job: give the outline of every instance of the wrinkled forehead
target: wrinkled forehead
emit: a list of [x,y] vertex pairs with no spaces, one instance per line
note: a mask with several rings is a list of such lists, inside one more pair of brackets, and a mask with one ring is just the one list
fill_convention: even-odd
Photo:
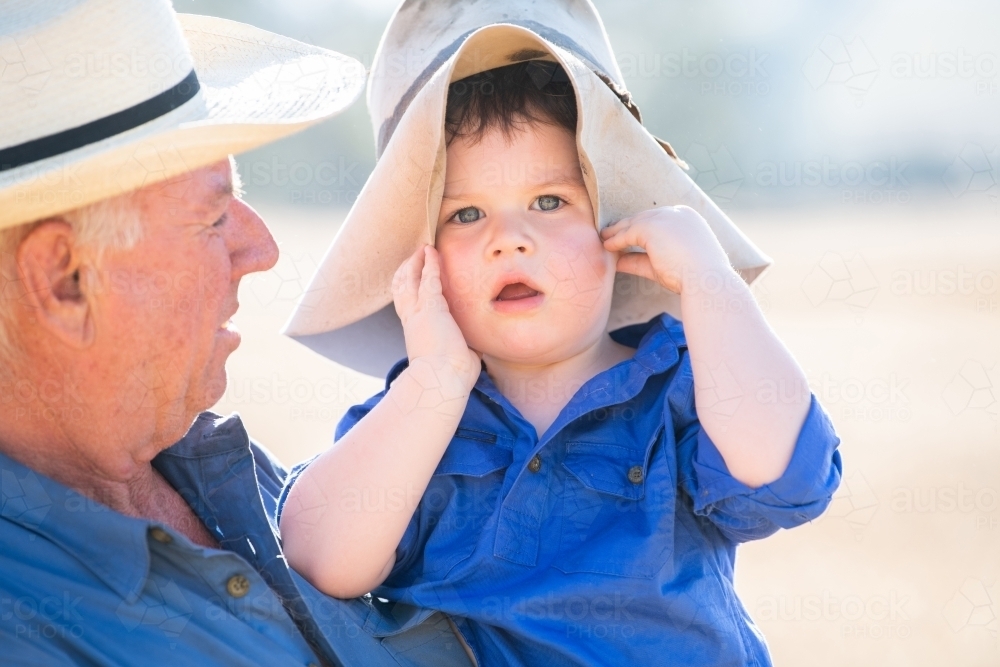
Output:
[[240,180],[234,161],[230,158],[147,186],[136,193],[144,204],[161,209],[165,207],[176,214],[188,214],[199,215],[225,207],[233,195],[240,191]]

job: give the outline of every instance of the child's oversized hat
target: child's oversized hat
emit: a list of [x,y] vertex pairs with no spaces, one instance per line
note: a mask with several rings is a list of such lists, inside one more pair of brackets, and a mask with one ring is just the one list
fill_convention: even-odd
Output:
[[176,15],[169,0],[0,0],[0,229],[36,220],[121,194],[184,173],[288,135],[331,116],[349,106],[362,91],[365,70],[357,60],[236,22],[207,16]]
[[[394,310],[391,286],[395,271],[420,245],[433,243],[444,184],[446,151],[444,121],[449,83],[480,72],[526,60],[547,60],[562,64],[576,92],[578,111],[578,150],[598,229],[653,207],[686,204],[706,218],[733,265],[749,283],[771,263],[683,171],[672,149],[645,130],[625,85],[602,23],[590,0],[404,0],[391,18],[374,58],[367,96],[374,127],[378,161],[284,331],[330,359],[364,373],[381,376],[406,353],[401,325]],[[608,330],[647,320],[662,312],[679,313],[678,296],[643,278],[618,273]]]

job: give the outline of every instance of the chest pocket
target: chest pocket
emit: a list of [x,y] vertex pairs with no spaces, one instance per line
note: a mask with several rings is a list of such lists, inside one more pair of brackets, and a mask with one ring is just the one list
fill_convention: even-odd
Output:
[[436,469],[420,502],[420,510],[414,520],[418,522],[418,543],[412,546],[424,555],[419,559],[418,576],[444,576],[458,564],[471,556],[482,533],[497,507],[504,474],[513,461],[513,440],[509,437],[467,428],[459,428]]
[[662,427],[644,448],[613,442],[567,442],[564,466],[567,471],[563,501],[559,557],[553,566],[566,573],[586,572],[628,577],[647,578],[654,576],[663,568],[672,553],[676,481],[663,451],[664,437]]

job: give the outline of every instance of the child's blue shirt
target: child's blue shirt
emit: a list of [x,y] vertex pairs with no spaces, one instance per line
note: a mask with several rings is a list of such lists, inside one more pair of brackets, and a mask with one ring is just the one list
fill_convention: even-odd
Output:
[[[448,613],[453,617],[484,667],[494,665],[770,665],[766,643],[733,591],[735,545],[807,522],[823,512],[840,480],[839,438],[814,397],[788,468],[777,481],[755,490],[732,478],[719,452],[701,427],[695,411],[693,377],[681,323],[668,315],[612,333],[614,340],[638,349],[633,357],[590,379],[576,394],[541,438],[482,372],[459,425],[398,547],[396,564],[387,580],[372,595]],[[384,392],[349,411],[337,428],[338,440],[384,396]],[[386,386],[407,366],[403,361],[391,371]],[[359,504],[391,503],[385,499],[358,498]]]

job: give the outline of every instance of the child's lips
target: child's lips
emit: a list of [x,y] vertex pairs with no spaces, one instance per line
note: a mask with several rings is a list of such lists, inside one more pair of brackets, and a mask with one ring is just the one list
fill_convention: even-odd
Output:
[[533,310],[541,305],[544,300],[544,294],[523,282],[514,282],[503,286],[491,304],[495,312],[506,314],[515,314]]
[[514,301],[538,296],[540,292],[521,282],[509,284],[504,287],[497,296],[495,301]]

